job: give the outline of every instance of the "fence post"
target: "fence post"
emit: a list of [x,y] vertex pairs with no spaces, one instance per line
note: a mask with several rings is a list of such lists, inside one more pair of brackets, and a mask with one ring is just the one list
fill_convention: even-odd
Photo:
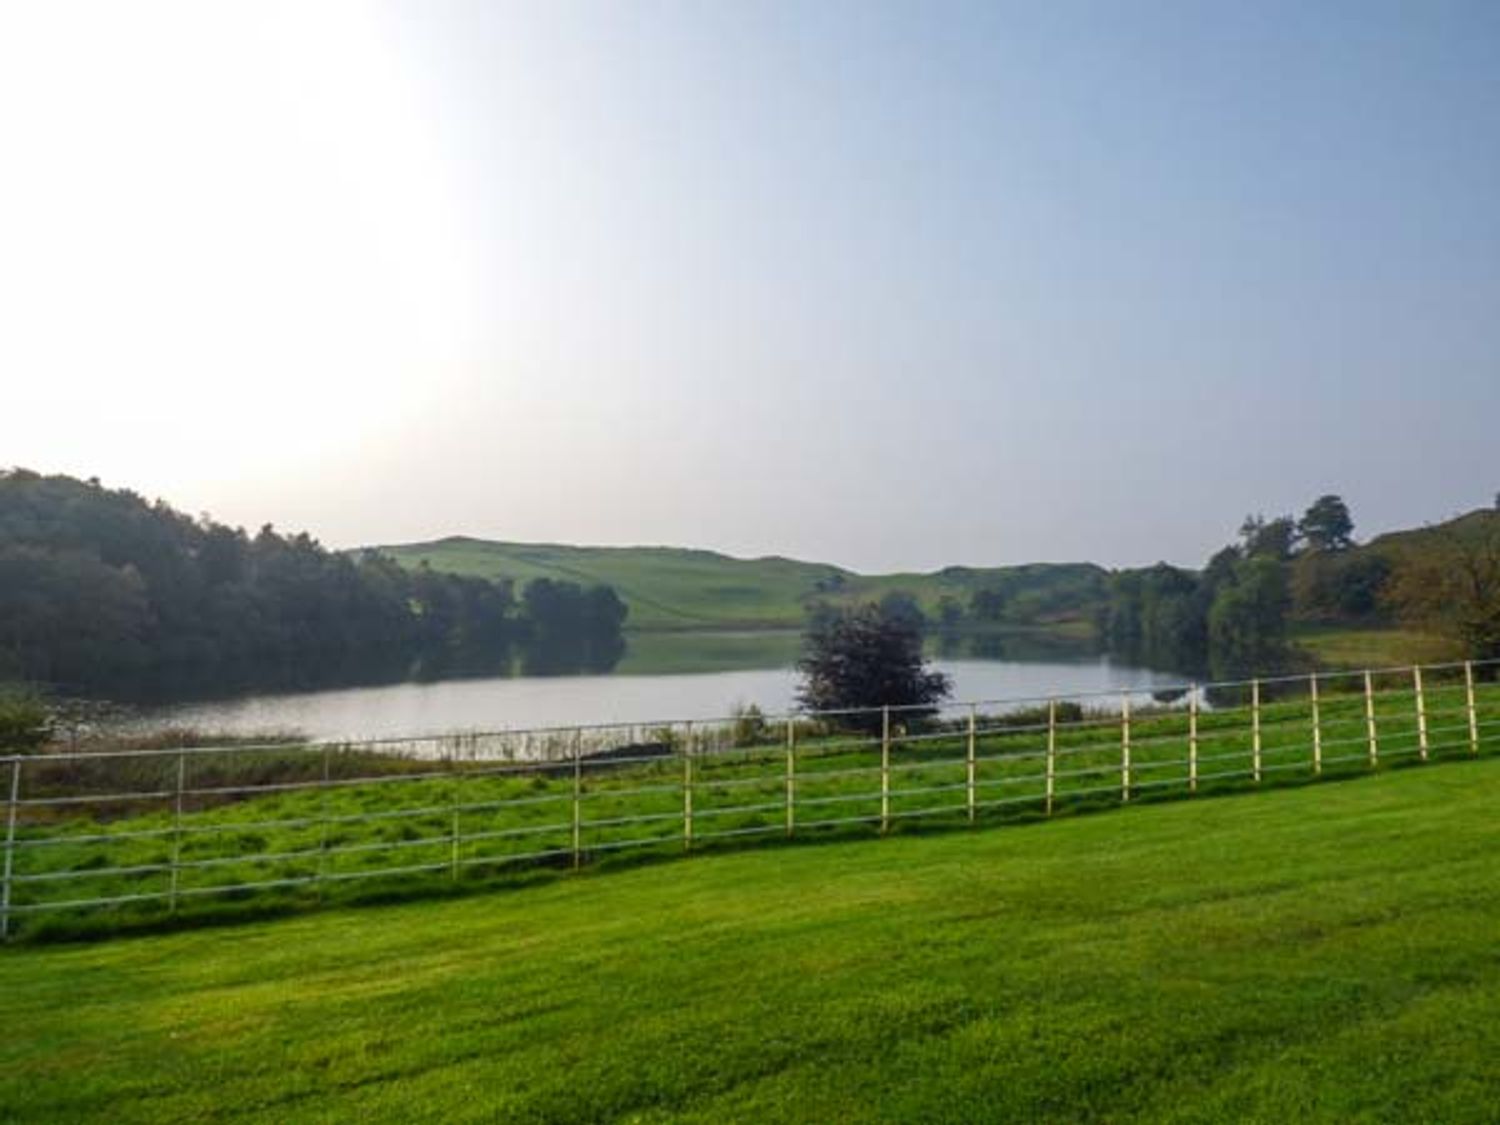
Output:
[[4,858],[3,879],[0,883],[0,943],[9,939],[14,846],[17,821],[21,767],[21,759],[18,755],[12,759],[11,776],[10,780]]
[[1309,684],[1313,742],[1313,766],[1315,775],[1320,776],[1322,771],[1322,739],[1320,713],[1320,704],[1318,690],[1318,677],[1316,672],[1309,677]]
[[1413,665],[1413,676],[1416,708],[1418,724],[1419,752],[1420,760],[1427,761],[1429,756],[1429,746],[1428,727],[1421,665]]
[[325,741],[322,746],[322,773],[319,791],[319,848],[317,869],[315,875],[315,889],[321,902],[327,862],[329,827],[328,797],[330,778],[330,761],[331,745]]
[[889,706],[883,706],[882,712],[881,765],[880,769],[881,781],[881,805],[880,832],[885,835],[889,827],[889,803],[890,791],[889,780],[890,758],[890,719]]
[[1056,725],[1056,699],[1049,699],[1048,710],[1048,728],[1046,762],[1046,813],[1050,816],[1054,811],[1055,793]]
[[1367,669],[1364,674],[1364,685],[1366,720],[1369,755],[1369,761],[1372,768],[1378,764],[1378,741],[1372,675]]
[[1470,741],[1471,755],[1477,755],[1479,751],[1479,739],[1474,679],[1472,661],[1465,661],[1465,670],[1467,713]]
[[794,836],[795,822],[795,782],[796,778],[795,765],[796,733],[795,718],[788,716],[787,722],[785,790],[786,792],[785,807],[786,834],[789,839]]
[[1198,784],[1198,751],[1199,689],[1196,683],[1189,686],[1189,793],[1196,793]]
[[185,786],[186,752],[185,748],[179,748],[177,762],[170,880],[169,913],[175,914],[178,906],[180,871],[183,800]]
[[1261,699],[1260,682],[1257,678],[1252,680],[1252,765],[1253,781],[1258,785],[1262,779],[1262,743],[1261,720]]
[[966,798],[968,822],[975,823],[977,809],[976,778],[977,730],[977,720],[976,705],[971,704],[969,708],[968,723],[966,765]]
[[456,881],[459,873],[460,841],[460,815],[459,784],[453,752],[450,751],[449,763],[450,771],[450,791],[449,795],[451,816],[451,836],[450,879]]
[[692,842],[693,828],[692,824],[693,806],[693,763],[692,759],[693,745],[693,733],[692,724],[690,720],[686,725],[684,748],[683,807],[684,850],[690,850]]
[[577,871],[581,864],[581,799],[582,793],[581,752],[582,730],[576,728],[573,735],[572,772],[571,832],[572,868]]
[[1122,694],[1122,704],[1121,767],[1122,803],[1126,803],[1130,800],[1131,778],[1130,715],[1130,701],[1128,692]]

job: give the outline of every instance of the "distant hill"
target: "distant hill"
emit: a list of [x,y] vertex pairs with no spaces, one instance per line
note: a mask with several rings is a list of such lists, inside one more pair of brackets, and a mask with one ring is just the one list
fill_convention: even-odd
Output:
[[914,595],[928,614],[936,617],[943,596],[954,598],[967,608],[976,590],[1001,592],[1005,602],[1004,624],[1090,627],[1109,596],[1109,571],[1092,564],[1040,564],[994,568],[951,567],[937,572],[864,575],[836,566],[777,557],[741,559],[711,551],[668,547],[593,547],[516,543],[453,537],[432,542],[380,547],[404,565],[415,567],[424,562],[436,570],[488,578],[509,578],[521,584],[541,576],[610,585],[630,608],[627,628],[638,630],[800,627],[808,604],[819,599],[835,602],[878,598],[897,589]]

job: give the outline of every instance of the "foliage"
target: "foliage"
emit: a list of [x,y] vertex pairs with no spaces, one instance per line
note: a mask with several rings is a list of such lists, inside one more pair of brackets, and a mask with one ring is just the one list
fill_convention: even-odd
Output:
[[1401,554],[1386,597],[1405,622],[1456,641],[1470,659],[1500,658],[1500,523],[1492,520],[1448,529],[1433,535],[1422,553],[1408,552]]
[[1264,558],[1276,561],[1286,561],[1294,555],[1300,542],[1297,523],[1287,514],[1267,521],[1263,515],[1246,516],[1240,530],[1244,555],[1248,558]]
[[1160,562],[1152,568],[1119,574],[1107,626],[1108,641],[1112,651],[1150,661],[1159,665],[1193,671],[1204,665],[1208,649],[1207,606],[1203,585],[1195,575]]
[[915,633],[919,636],[924,636],[928,625],[928,619],[914,595],[904,590],[894,590],[884,595],[878,602],[879,612],[886,621],[898,627]]
[[1354,526],[1349,510],[1342,498],[1333,494],[1325,494],[1311,504],[1297,525],[1297,530],[1309,549],[1315,551],[1340,551],[1348,549],[1353,543],[1352,535]]
[[962,627],[964,616],[964,608],[962,603],[954,596],[946,594],[939,598],[937,609],[939,629],[943,632],[951,634]]
[[24,685],[0,684],[0,755],[32,753],[46,743],[51,733],[51,712],[41,695]]
[[771,732],[761,708],[752,703],[736,705],[732,713],[732,723],[731,738],[734,747],[745,748],[763,744],[771,739]]
[[1117,573],[1104,629],[1112,651],[1184,672],[1229,676],[1284,670],[1297,655],[1288,640],[1288,620],[1294,616],[1303,623],[1376,622],[1391,564],[1383,553],[1354,547],[1349,509],[1337,495],[1327,494],[1315,500],[1299,523],[1288,516],[1247,515],[1239,530],[1240,541],[1216,552],[1199,575],[1162,564],[1152,568]]
[[1286,615],[1289,599],[1285,568],[1271,557],[1248,558],[1235,572],[1234,579],[1215,595],[1208,619],[1210,651],[1214,676],[1247,675],[1280,669],[1288,654]]
[[1186,673],[1225,676],[1276,671],[1290,658],[1286,635],[1286,567],[1268,556],[1248,557],[1232,546],[1216,554],[1201,576],[1160,563],[1146,570],[1122,572],[1117,578],[1106,634],[1113,652]]
[[970,611],[976,620],[990,622],[999,621],[1004,614],[1006,606],[1006,597],[1003,589],[987,587],[973,591],[970,601]]
[[160,502],[149,504],[136,494],[70,478],[16,470],[0,473],[0,673],[63,685],[75,692],[141,693],[162,690],[217,690],[239,686],[308,686],[502,668],[516,651],[553,665],[592,666],[616,657],[624,608],[612,591],[555,582],[516,601],[510,583],[406,567],[377,552],[331,553],[304,533],[284,536],[268,524],[254,535],[204,519],[195,520]]
[[[798,666],[803,678],[798,697],[801,706],[818,711],[889,706],[919,708],[918,715],[951,693],[951,681],[943,673],[927,670],[922,652],[922,633],[906,615],[888,612],[885,606],[862,605],[835,610],[812,622],[804,638],[804,654]],[[871,722],[868,716],[860,716],[861,723]]]
[[1384,610],[1384,592],[1393,569],[1393,562],[1383,554],[1350,548],[1336,551],[1309,551],[1298,557],[1291,569],[1291,586],[1294,617],[1303,622],[1369,623],[1380,621]]

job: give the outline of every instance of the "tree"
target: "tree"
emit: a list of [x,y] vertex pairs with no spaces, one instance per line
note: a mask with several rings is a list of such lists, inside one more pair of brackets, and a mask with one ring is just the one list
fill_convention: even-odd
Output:
[[1286,568],[1270,558],[1252,558],[1244,561],[1236,569],[1233,579],[1218,590],[1208,615],[1209,655],[1215,675],[1245,675],[1278,669],[1286,658],[1287,647],[1285,615],[1289,602]]
[[[910,621],[884,612],[880,606],[865,604],[836,610],[811,623],[804,637],[804,652],[798,666],[803,678],[798,693],[799,704],[811,710],[826,711],[891,707],[916,708],[916,714],[931,714],[935,704],[951,693],[951,680],[942,673],[928,670],[922,655],[922,634]],[[870,729],[880,724],[880,717],[872,713],[849,716],[844,725]],[[902,711],[908,718],[914,711]]]
[[986,588],[973,591],[970,601],[970,612],[978,621],[996,622],[1001,619],[1006,609],[1007,599],[1003,589]]
[[1352,533],[1354,525],[1347,506],[1340,496],[1327,494],[1320,497],[1307,509],[1296,528],[1311,549],[1316,551],[1331,552],[1344,550],[1353,545]]
[[1290,559],[1297,549],[1299,536],[1297,523],[1288,515],[1280,516],[1268,521],[1261,514],[1247,516],[1239,531],[1244,544],[1244,555],[1249,558],[1265,558],[1283,562]]
[[63,476],[0,470],[0,676],[59,686],[72,693],[106,691],[113,695],[366,682],[462,671],[503,670],[517,651],[557,670],[603,669],[619,659],[626,606],[612,590],[545,582],[521,605],[510,582],[444,573],[426,565],[410,569],[378,551],[330,552],[307,534],[282,534],[267,523],[256,535],[178,512],[163,502]]
[[919,637],[924,636],[928,625],[928,619],[915,596],[906,591],[897,590],[884,594],[879,603],[879,611],[885,619],[915,631]]
[[1111,650],[1158,665],[1188,672],[1196,672],[1204,663],[1207,647],[1206,603],[1201,594],[1202,582],[1190,572],[1159,563],[1152,568],[1118,574],[1106,626]]
[[942,632],[951,634],[958,631],[963,624],[964,612],[962,604],[959,600],[951,595],[944,594],[940,598],[938,604],[938,617],[939,627]]
[[1340,550],[1336,551],[1308,551],[1296,560],[1291,573],[1294,615],[1299,621],[1349,622],[1353,620],[1376,620],[1383,608],[1383,591],[1392,570],[1390,559],[1370,551]]
[[1462,529],[1432,529],[1433,544],[1419,553],[1409,553],[1399,559],[1387,590],[1387,599],[1406,623],[1459,642],[1468,658],[1484,660],[1500,658],[1500,521],[1488,520],[1481,524]]

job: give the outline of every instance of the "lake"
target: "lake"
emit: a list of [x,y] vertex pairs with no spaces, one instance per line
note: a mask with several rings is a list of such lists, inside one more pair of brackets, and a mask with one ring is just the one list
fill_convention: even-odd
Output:
[[[143,710],[128,725],[137,729],[184,725],[207,731],[242,733],[293,729],[315,738],[375,738],[581,724],[642,723],[672,719],[702,720],[727,717],[737,705],[754,704],[770,715],[794,708],[797,635],[719,634],[709,638],[644,637],[611,674],[480,678],[278,694],[158,706]],[[1052,645],[1039,652],[1024,644],[979,646],[992,655],[934,652],[934,665],[954,678],[953,700],[999,703],[1048,697],[1077,698],[1094,693],[1132,692],[1141,695],[1180,684],[1183,677],[1121,663],[1106,656],[1056,652]]]

